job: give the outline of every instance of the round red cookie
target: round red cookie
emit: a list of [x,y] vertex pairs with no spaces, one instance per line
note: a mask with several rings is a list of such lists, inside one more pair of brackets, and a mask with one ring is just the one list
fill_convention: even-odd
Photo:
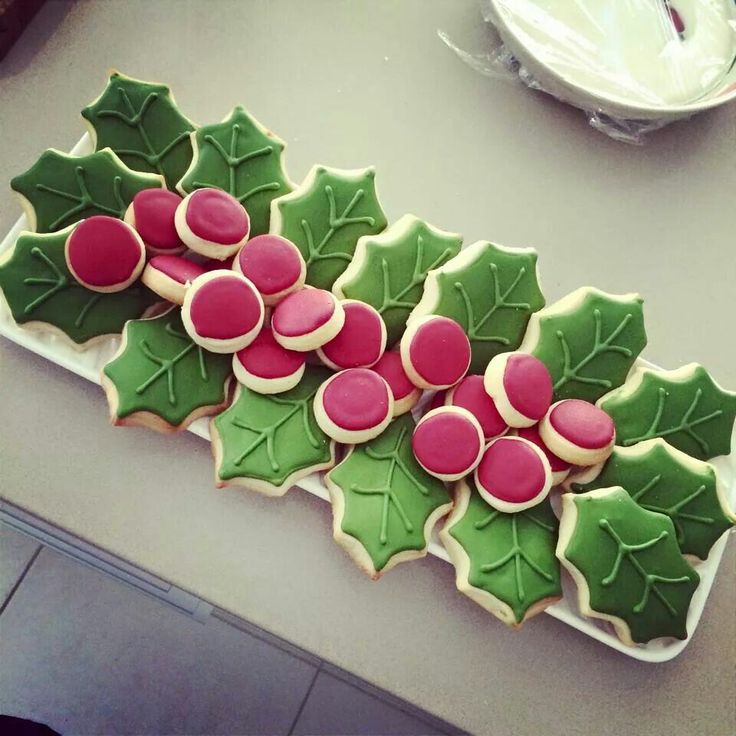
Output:
[[525,439],[515,436],[505,436],[492,441],[488,444],[476,469],[474,478],[476,486],[483,499],[494,508],[505,513],[514,513],[539,504],[548,494],[552,486],[552,473],[549,462],[541,448]]
[[319,427],[331,438],[344,444],[358,444],[374,438],[381,434],[391,421],[393,414],[393,397],[387,382],[375,372],[366,368],[350,368],[342,371],[332,376],[322,384],[315,395],[314,406],[315,417]]
[[444,406],[430,411],[418,422],[412,437],[412,447],[415,457],[421,466],[430,474],[444,481],[455,481],[472,472],[480,460],[484,450],[484,441],[482,429],[477,419],[467,409],[451,406]]
[[185,329],[194,342],[212,352],[221,353],[233,353],[249,345],[260,332],[264,318],[264,305],[254,286],[242,275],[232,271],[220,270],[207,272],[196,278],[187,290],[182,308],[182,319]]
[[543,441],[552,452],[564,460],[574,465],[585,466],[593,466],[606,460],[611,454],[615,441],[615,426],[612,418],[600,408],[588,402],[577,399],[565,399],[552,405],[540,424],[540,434]]
[[153,255],[160,254],[174,255],[182,252],[187,248],[179,237],[175,224],[175,213],[182,199],[177,193],[168,190],[151,188],[138,192],[125,212],[124,220],[137,230],[143,241],[149,254]]
[[405,373],[399,352],[393,351],[388,351],[370,368],[380,375],[389,384],[394,400],[393,417],[399,416],[411,410],[418,402],[422,395],[422,391],[413,384]]
[[549,462],[552,473],[552,485],[556,486],[562,483],[567,477],[571,469],[571,465],[553,453],[545,444],[540,435],[538,424],[534,426],[515,430],[516,435],[534,444],[540,448],[547,458]]
[[374,307],[358,300],[341,300],[345,316],[343,326],[335,337],[317,350],[318,356],[326,365],[334,370],[358,367],[371,367],[380,359],[385,350],[387,336],[385,324],[381,316]]
[[68,236],[65,245],[65,256],[68,267],[75,279],[86,288],[97,292],[110,293],[124,290],[139,277],[145,264],[145,246],[138,233],[129,225],[121,220],[109,216],[100,215],[90,217],[80,222]]
[[446,405],[448,390],[442,390],[440,391],[436,391],[432,396],[429,402],[425,405],[424,410],[425,414],[435,409]]
[[481,427],[486,441],[505,434],[510,429],[497,410],[493,400],[485,391],[483,376],[477,375],[468,375],[447,392],[445,404],[453,406],[457,406],[468,410],[475,416]]
[[460,381],[467,372],[471,358],[471,347],[467,336],[460,325],[452,319],[442,316],[430,315],[416,320],[409,323],[400,343],[400,352],[405,371],[414,384],[419,388],[436,390],[450,387]]
[[261,295],[266,306],[272,306],[279,302],[286,295],[303,287],[306,275],[306,265],[298,248],[290,241],[277,235],[265,234],[249,240],[236,256],[233,262],[233,269],[241,273],[252,281]]
[[331,340],[340,332],[345,320],[345,313],[341,304],[333,294],[325,290],[306,287],[288,295],[275,306],[271,318],[271,324],[275,339],[285,348],[302,352],[315,350]]
[[192,250],[205,256],[223,261],[234,255],[247,241],[250,230],[250,221],[246,210],[238,200],[222,190],[211,188],[201,188],[188,194],[177,207],[175,215],[175,226],[180,239]]
[[141,279],[144,284],[155,293],[168,301],[179,305],[183,304],[186,291],[190,284],[199,276],[205,273],[205,269],[199,264],[177,255],[158,255],[151,258],[144,269]]
[[301,379],[305,370],[305,354],[285,349],[275,341],[271,329],[265,326],[251,344],[235,353],[233,357],[233,371],[238,381],[255,392],[263,394],[274,394],[283,392],[295,387]]
[[529,354],[518,352],[510,352],[496,355],[487,366],[484,377],[485,388],[488,394],[492,397],[499,412],[509,426],[518,428],[531,426],[540,421],[551,404],[553,392],[552,380],[547,367],[537,358]]

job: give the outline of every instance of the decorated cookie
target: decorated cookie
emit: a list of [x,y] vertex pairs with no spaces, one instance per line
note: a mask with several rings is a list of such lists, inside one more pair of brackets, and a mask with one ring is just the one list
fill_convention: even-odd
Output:
[[565,399],[552,405],[539,426],[540,436],[547,447],[556,455],[565,461],[578,466],[591,466],[606,460],[611,453],[616,437],[616,430],[613,419],[604,411],[586,401],[575,399]]
[[691,363],[675,370],[667,371],[640,367],[623,386],[601,398],[597,404],[615,420],[617,431],[617,442],[625,448],[645,440],[661,437],[674,447],[696,458],[703,460],[730,453],[736,409],[736,394],[722,389],[702,365]]
[[184,251],[186,247],[179,237],[175,224],[175,212],[182,200],[176,193],[163,189],[146,189],[137,193],[128,207],[124,216],[125,222],[135,228],[145,243],[147,252],[151,255],[163,254],[170,255],[178,254]]
[[647,642],[660,637],[688,638],[687,616],[691,599],[699,583],[699,575],[687,562],[678,548],[675,529],[671,520],[663,514],[649,511],[638,505],[626,491],[619,487],[601,489],[578,495],[568,494],[563,495],[557,556],[573,577],[577,586],[580,611],[585,615],[610,621],[619,637],[627,645]]
[[418,387],[424,389],[445,389],[459,382],[467,373],[471,357],[470,344],[460,325],[452,319],[430,315],[416,320],[409,324],[401,340],[400,352],[404,368],[411,381]]
[[431,532],[438,519],[451,508],[452,502],[444,484],[424,471],[412,455],[411,440],[415,422],[408,414],[394,420],[382,434],[368,443],[351,447],[347,456],[324,478],[332,500],[334,538],[369,576],[376,579],[400,562],[425,556]]
[[115,425],[145,426],[163,432],[170,432],[184,429],[199,417],[219,412],[227,405],[228,387],[231,377],[231,362],[229,356],[215,355],[204,350],[193,342],[184,330],[179,309],[173,308],[164,314],[153,319],[133,320],[126,323],[120,348],[114,357],[103,367],[102,382],[109,403],[111,420]]
[[386,344],[386,328],[382,318],[372,306],[356,300],[346,300],[341,302],[345,315],[344,324],[336,336],[317,350],[317,354],[326,365],[334,370],[358,367],[371,367],[380,359],[384,352]]
[[498,354],[491,360],[484,374],[485,391],[492,397],[498,411],[508,425],[512,427],[529,427],[539,422],[548,410],[552,400],[552,382],[549,372],[544,364],[536,357],[523,353],[512,352]]
[[364,236],[358,241],[353,260],[335,282],[332,289],[339,298],[357,299],[372,305],[383,318],[386,324],[389,345],[393,345],[401,337],[409,315],[422,296],[424,283],[428,272],[442,265],[459,252],[462,241],[462,236],[440,230],[412,215],[405,215],[381,234]]
[[275,394],[290,390],[298,384],[304,374],[306,362],[305,354],[285,349],[275,340],[270,327],[265,326],[251,344],[233,354],[233,372],[240,383],[257,393],[266,394]]
[[454,481],[465,476],[473,471],[480,460],[484,447],[483,431],[478,421],[472,413],[465,409],[454,406],[444,406],[433,410],[422,417],[418,423],[412,437],[412,448],[416,459],[427,472],[443,481]]
[[179,305],[183,304],[186,291],[191,283],[205,272],[204,266],[177,255],[158,255],[151,258],[146,265],[141,278],[142,282],[155,293],[168,301]]
[[79,283],[89,290],[102,293],[109,293],[122,291],[132,284],[140,275],[145,264],[146,253],[144,244],[137,232],[129,225],[119,219],[99,215],[83,220],[70,233],[65,244],[65,259],[70,272]]
[[304,285],[306,267],[300,252],[293,243],[281,237],[272,235],[260,235],[250,240],[233,259],[233,269],[241,273],[251,281],[260,293],[266,306],[273,306],[290,293],[301,289]]
[[304,352],[317,349],[334,338],[340,332],[345,320],[345,313],[341,304],[331,293],[321,289],[305,288],[288,295],[274,308],[271,320],[271,326],[276,340],[286,349]]
[[393,416],[396,417],[410,411],[419,402],[423,392],[411,382],[404,370],[400,355],[397,351],[387,351],[371,369],[376,372],[389,384],[394,400]]
[[351,261],[360,237],[379,233],[386,227],[387,221],[375,191],[375,169],[344,170],[315,166],[310,171],[301,186],[291,193],[272,201],[270,232],[284,237],[295,243],[301,252],[307,267],[306,284],[328,290]]
[[446,405],[448,390],[440,390],[433,393],[431,398],[424,407],[424,412],[425,414],[435,409]]
[[323,383],[315,397],[314,411],[317,422],[323,431],[335,441],[347,444],[358,444],[377,437],[389,424],[393,415],[393,397],[387,382],[375,372],[365,368],[350,368],[333,375]]
[[323,367],[308,366],[299,384],[289,391],[276,395],[263,395],[240,385],[232,405],[210,422],[210,432],[215,463],[215,482],[218,487],[239,486],[271,496],[281,496],[300,479],[315,471],[331,468],[335,461],[335,445],[317,424],[313,409],[313,399],[320,385],[329,375],[329,371]]
[[493,400],[485,390],[483,376],[477,375],[468,375],[452,388],[448,390],[445,403],[450,406],[461,407],[471,412],[478,421],[481,427],[486,441],[505,434],[509,429],[508,425],[501,416]]
[[123,218],[127,208],[137,193],[148,188],[159,188],[164,184],[161,176],[139,173],[131,170],[108,148],[86,156],[72,156],[53,149],[47,149],[31,168],[11,180],[10,185],[19,197],[28,221],[28,229],[42,233],[58,231],[86,217],[101,215]]
[[531,314],[544,305],[544,299],[538,284],[536,251],[530,248],[514,249],[498,246],[486,241],[479,241],[469,246],[443,265],[428,274],[422,298],[410,315],[410,322],[419,317],[431,314],[447,316],[459,323],[469,338],[472,350],[471,373],[482,374],[491,358],[499,353],[517,349],[521,341]]
[[514,434],[532,443],[541,449],[549,462],[552,473],[552,485],[556,486],[564,482],[569,474],[572,466],[567,462],[563,460],[552,452],[543,441],[539,432],[539,425],[514,430]]
[[82,110],[96,151],[109,146],[131,169],[161,175],[171,190],[190,164],[192,152],[189,136],[194,126],[177,108],[168,86],[137,80],[113,71],[104,91],[94,102]]
[[516,513],[505,513],[490,507],[481,497],[472,479],[469,477],[458,482],[455,488],[455,505],[444,527],[440,532],[440,538],[456,570],[456,585],[459,590],[506,624],[516,628],[561,598],[560,565],[555,556],[558,523],[548,499],[533,507]]
[[212,352],[221,353],[233,353],[249,345],[260,332],[264,319],[264,306],[258,293],[250,281],[234,271],[216,270],[204,274],[196,278],[186,291],[182,311],[182,319],[186,331],[197,344]]
[[622,384],[647,341],[643,320],[642,299],[638,294],[612,295],[591,287],[582,287],[534,315],[519,351],[529,353],[540,359],[548,368],[552,378],[555,399],[578,398],[594,402],[609,390]]
[[268,232],[272,199],[291,192],[292,186],[284,171],[282,160],[285,143],[248,114],[241,106],[234,108],[228,117],[220,123],[198,127],[191,136],[194,153],[191,165],[177,185],[177,189],[184,195],[198,188],[209,187],[222,189],[237,199],[247,210],[250,217],[252,235],[258,235]]

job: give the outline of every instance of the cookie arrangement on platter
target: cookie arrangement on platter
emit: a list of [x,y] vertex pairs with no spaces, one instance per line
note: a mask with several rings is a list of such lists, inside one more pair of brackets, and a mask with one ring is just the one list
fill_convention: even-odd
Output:
[[408,214],[389,224],[377,195],[374,168],[344,170],[315,165],[300,186],[291,183],[283,167],[284,143],[238,106],[220,123],[196,126],[179,111],[168,88],[113,73],[100,97],[82,111],[97,152],[75,157],[48,149],[29,170],[11,180],[30,225],[0,259],[0,291],[17,325],[61,335],[80,351],[112,335],[122,335],[118,352],[103,368],[101,379],[113,423],[170,432],[183,430],[199,417],[209,416],[216,486],[236,486],[278,497],[308,474],[322,470],[332,503],[334,538],[374,580],[397,564],[426,555],[430,534],[444,516],[440,537],[455,567],[457,589],[514,628],[562,597],[562,568],[575,582],[581,614],[609,622],[623,642],[632,646],[662,637],[687,638],[687,613],[699,581],[697,564],[736,521],[711,458],[730,453],[736,400],[697,363],[667,372],[635,365],[646,343],[641,297],[584,287],[547,306],[539,284],[536,251],[479,241],[462,249],[462,238]]

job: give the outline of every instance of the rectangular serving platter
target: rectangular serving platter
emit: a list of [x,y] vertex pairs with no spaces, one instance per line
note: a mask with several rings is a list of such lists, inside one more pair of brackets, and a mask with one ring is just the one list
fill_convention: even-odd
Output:
[[[684,641],[659,639],[644,645],[629,647],[622,644],[608,623],[583,617],[577,612],[574,586],[567,575],[563,573],[563,600],[546,609],[546,613],[606,645],[630,657],[647,662],[665,662],[679,655],[691,640],[702,614],[729,536],[725,534],[713,547],[707,560],[695,566],[702,580],[693,598],[687,619],[688,639]],[[119,344],[119,337],[112,337],[80,352],[61,336],[20,327],[14,321],[4,300],[0,298],[0,334],[19,345],[92,382],[99,385],[101,369],[115,352]],[[726,483],[728,501],[732,508],[736,503],[736,453],[712,460]],[[298,481],[298,487],[329,502],[329,494],[318,472]],[[0,243],[0,256],[13,245],[21,231],[27,228],[27,221],[23,214]],[[429,553],[449,563],[448,554],[439,541],[435,530],[428,549]],[[204,418],[196,421],[189,427],[189,431],[209,441],[208,420]],[[89,136],[85,134],[70,152],[75,155],[84,155],[93,151]],[[639,360],[640,364],[656,367],[647,361]]]

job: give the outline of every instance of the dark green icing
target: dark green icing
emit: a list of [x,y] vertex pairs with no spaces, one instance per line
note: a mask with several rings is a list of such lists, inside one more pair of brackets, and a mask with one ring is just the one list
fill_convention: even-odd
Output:
[[623,383],[631,367],[647,342],[643,319],[642,300],[637,296],[623,302],[596,290],[589,290],[575,310],[559,314],[546,314],[556,309],[554,304],[534,317],[539,321],[539,336],[535,345],[529,346],[532,353],[546,364],[552,376],[555,400],[578,398],[594,402],[605,393]]
[[548,499],[534,507],[520,512],[508,514],[493,509],[481,497],[472,481],[469,477],[466,481],[469,492],[467,510],[449,529],[449,534],[462,546],[470,561],[468,583],[473,587],[491,594],[505,603],[512,609],[517,624],[521,623],[530,607],[544,599],[561,596],[560,566],[555,554],[558,524]]
[[168,188],[173,189],[191,163],[192,151],[189,133],[195,126],[177,109],[168,86],[133,79],[114,72],[100,97],[82,110],[81,114],[96,131],[96,150],[109,147],[132,169],[164,176]]
[[87,217],[102,214],[122,218],[134,195],[144,189],[161,187],[160,177],[131,171],[108,148],[86,156],[71,156],[49,148],[27,171],[11,179],[11,188],[25,197],[34,208],[36,220],[35,231],[42,233],[56,231]]
[[360,246],[366,248],[358,271],[351,275],[350,279],[341,283],[340,288],[345,298],[356,299],[369,303],[376,308],[385,321],[387,330],[387,345],[391,346],[400,339],[410,313],[422,296],[424,282],[428,271],[440,267],[459,252],[463,239],[457,235],[438,231],[421,220],[411,217],[407,228],[401,219],[378,237],[366,237]]
[[730,453],[732,432],[736,413],[736,393],[721,390],[703,366],[697,365],[682,378],[671,379],[668,371],[648,370],[643,373],[641,382],[633,393],[629,394],[626,386],[605,396],[598,404],[614,419],[617,434],[616,443],[627,447],[644,440],[661,437],[678,449],[696,458],[703,460]]
[[241,386],[239,395],[231,406],[215,418],[214,423],[222,445],[222,461],[217,469],[218,477],[224,481],[240,478],[250,478],[264,481],[279,487],[294,473],[328,462],[331,456],[330,440],[318,426],[313,412],[313,399],[319,387],[332,373],[326,369],[315,366],[307,366],[303,378],[295,388],[277,395],[263,395]]
[[224,122],[203,126],[195,130],[196,152],[192,165],[178,185],[178,189],[185,194],[202,187],[215,187],[226,191],[239,200],[248,211],[251,224],[251,235],[263,234],[269,231],[271,200],[289,192],[291,188],[283,168],[282,155],[285,145],[280,139],[264,129],[241,107],[235,107]]
[[280,224],[274,223],[272,231],[296,243],[307,264],[306,284],[330,290],[335,280],[346,268],[353,256],[359,237],[380,233],[386,226],[387,221],[375,190],[375,170],[371,168],[358,171],[346,171],[318,166],[311,171],[304,184],[291,195],[276,200],[274,204],[280,214]]
[[673,522],[681,552],[705,559],[716,540],[734,524],[734,520],[725,514],[718,496],[715,469],[707,463],[695,462],[674,450],[662,441],[652,441],[645,444],[630,449],[616,447],[597,478],[588,484],[572,484],[573,491],[580,492],[615,486],[622,486],[639,505],[646,509],[667,515]]
[[686,620],[690,601],[699,583],[699,575],[684,559],[677,544],[675,528],[668,516],[643,509],[623,488],[613,488],[609,493],[596,497],[595,492],[574,497],[578,517],[564,555],[585,578],[590,594],[590,606],[592,610],[622,619],[628,625],[633,642],[642,643],[667,635],[683,640],[687,637]]
[[124,418],[138,412],[150,412],[177,427],[199,408],[222,404],[226,397],[225,383],[230,375],[232,356],[212,353],[196,345],[186,333],[181,321],[181,309],[175,308],[158,317],[147,320],[132,320],[126,324],[124,332],[125,350],[103,367],[104,374],[114,384],[118,394],[117,417]]
[[51,234],[21,233],[9,258],[0,264],[0,286],[16,323],[43,322],[61,329],[74,343],[81,344],[97,336],[120,333],[126,321],[140,316],[156,299],[155,295],[138,282],[123,291],[114,293],[102,293],[91,291],[79,284],[68,269],[65,258],[65,242],[73,227]]
[[351,454],[329,473],[329,481],[341,488],[344,496],[344,511],[341,527],[342,531],[358,540],[370,557],[376,571],[382,570],[394,555],[407,550],[424,550],[428,543],[424,528],[426,521],[435,510],[450,502],[450,496],[443,483],[423,470],[414,457],[411,446],[411,439],[415,424],[411,414],[406,414],[393,421],[379,437],[367,443],[355,446]]

